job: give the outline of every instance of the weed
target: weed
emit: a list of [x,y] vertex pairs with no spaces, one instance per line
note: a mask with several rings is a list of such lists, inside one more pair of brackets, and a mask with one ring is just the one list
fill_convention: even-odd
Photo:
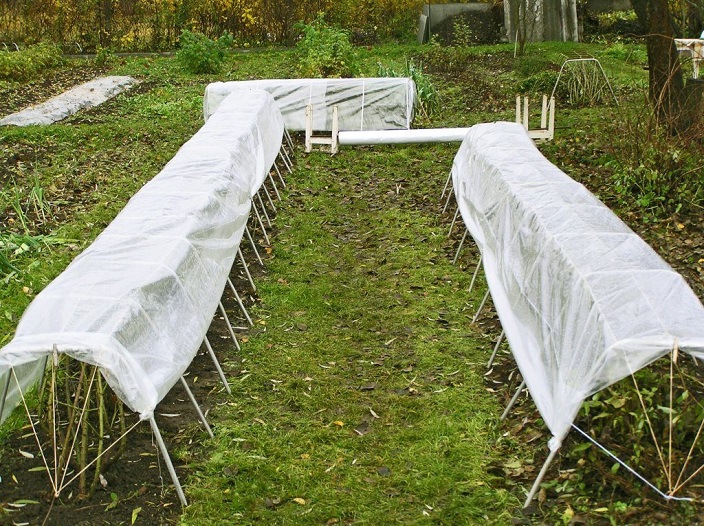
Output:
[[215,41],[200,33],[193,33],[186,30],[181,33],[179,39],[180,47],[177,53],[177,58],[182,67],[187,71],[194,74],[212,73],[216,73],[220,71],[224,62],[225,55],[225,51],[232,46],[233,38],[231,34],[225,33]]

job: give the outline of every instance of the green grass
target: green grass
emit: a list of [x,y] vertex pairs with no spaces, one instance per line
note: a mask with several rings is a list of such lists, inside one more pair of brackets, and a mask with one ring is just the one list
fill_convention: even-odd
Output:
[[233,380],[233,400],[216,413],[217,434],[208,461],[197,464],[186,488],[193,501],[182,521],[186,524],[223,524],[236,516],[240,523],[293,524],[322,524],[336,520],[367,524],[448,524],[508,521],[516,501],[487,474],[488,465],[496,461],[498,401],[482,387],[487,346],[468,325],[479,298],[467,296],[468,273],[451,264],[451,244],[446,237],[447,223],[441,219],[439,194],[454,151],[449,146],[343,150],[336,158],[317,152],[298,160],[298,167],[289,179],[288,198],[280,205],[273,253],[259,287],[260,304],[253,313],[267,329],[247,342],[243,350],[245,372]]

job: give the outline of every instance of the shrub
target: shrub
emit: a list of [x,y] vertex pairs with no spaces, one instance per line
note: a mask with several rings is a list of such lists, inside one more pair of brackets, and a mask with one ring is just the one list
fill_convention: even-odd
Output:
[[348,33],[341,29],[330,26],[323,19],[322,14],[308,24],[304,24],[299,26],[302,31],[303,36],[296,46],[300,53],[300,72],[305,77],[330,77],[334,78],[347,77],[352,77],[358,72],[357,58]]
[[200,33],[194,33],[186,30],[181,33],[179,40],[180,44],[180,48],[177,54],[177,59],[183,68],[188,72],[196,74],[209,73],[216,73],[220,71],[224,61],[226,49],[232,46],[233,38],[229,33],[224,33],[218,40],[213,40]]
[[0,51],[0,79],[17,80],[26,80],[36,75],[43,70],[60,65],[63,61],[63,56],[59,47],[52,44],[41,43],[19,51],[12,52],[8,51]]

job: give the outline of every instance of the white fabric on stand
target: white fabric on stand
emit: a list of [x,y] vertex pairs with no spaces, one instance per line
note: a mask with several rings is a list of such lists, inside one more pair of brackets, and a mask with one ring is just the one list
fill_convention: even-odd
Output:
[[480,249],[491,294],[512,351],[534,401],[554,437],[550,447],[556,448],[567,433],[584,399],[671,351],[674,347],[698,357],[704,357],[704,307],[682,277],[581,184],[576,183],[542,156],[519,123],[493,123],[473,126],[455,157],[452,172],[455,193],[463,220]]
[[[222,102],[219,111],[195,136],[184,145],[158,175],[135,194],[122,211],[97,239],[36,297],[24,313],[13,340],[0,351],[0,386],[4,385],[11,366],[15,367],[24,392],[38,381],[45,358],[54,348],[83,362],[98,365],[113,391],[132,409],[146,419],[188,367],[201,344],[215,312],[240,243],[249,214],[251,198],[263,181],[280,147],[283,134],[283,121],[269,93],[250,91],[235,94]],[[12,381],[3,418],[19,402],[19,395]]]
[[210,84],[206,87],[204,98],[204,117],[207,121],[225,97],[234,90],[252,89],[265,90],[273,96],[284,118],[286,129],[293,131],[302,131],[306,130],[305,109],[308,104],[313,106],[313,131],[332,131],[332,106],[338,105],[338,114],[339,130],[368,130],[409,129],[413,118],[415,98],[415,84],[411,78],[346,78],[344,79],[272,79],[245,81],[218,82]]

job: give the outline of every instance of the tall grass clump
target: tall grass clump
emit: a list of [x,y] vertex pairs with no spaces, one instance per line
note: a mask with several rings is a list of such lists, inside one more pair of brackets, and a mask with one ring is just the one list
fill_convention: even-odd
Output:
[[407,60],[404,70],[398,71],[390,67],[386,67],[379,63],[378,65],[377,76],[382,77],[406,77],[411,78],[414,82],[416,89],[415,110],[424,117],[428,118],[437,107],[439,103],[439,94],[431,78],[423,72],[422,64],[417,66],[412,60]]

